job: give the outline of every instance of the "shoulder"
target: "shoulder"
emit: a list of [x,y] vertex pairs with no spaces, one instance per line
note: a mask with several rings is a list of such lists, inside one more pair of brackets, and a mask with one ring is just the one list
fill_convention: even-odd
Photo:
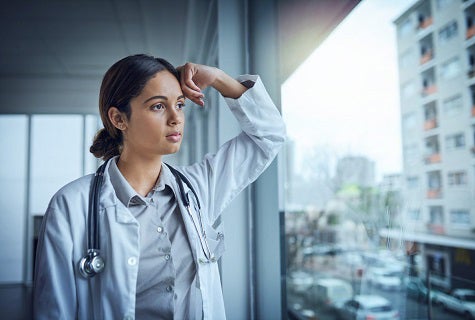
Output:
[[54,209],[61,208],[65,206],[68,207],[72,204],[86,200],[87,201],[89,197],[89,192],[91,184],[92,179],[94,175],[90,174],[72,181],[61,188],[55,193],[50,202],[49,207]]

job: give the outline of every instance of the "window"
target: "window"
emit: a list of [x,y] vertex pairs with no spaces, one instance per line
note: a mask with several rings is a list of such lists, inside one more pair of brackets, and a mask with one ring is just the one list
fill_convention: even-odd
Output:
[[467,183],[467,173],[464,171],[457,171],[453,172],[449,172],[448,175],[448,181],[450,186],[455,186],[466,185]]
[[411,49],[413,48],[409,49],[400,56],[400,64],[402,68],[407,68],[411,67],[414,63],[415,59],[415,53],[413,49]]
[[405,130],[410,130],[416,128],[417,121],[415,112],[413,112],[403,115],[403,126]]
[[[356,294],[375,294],[390,300],[402,319],[426,319],[429,308],[436,315],[442,308],[411,298],[404,284],[395,291],[385,290],[371,283],[371,272],[378,266],[397,266],[400,261],[408,277],[443,285],[445,290],[464,284],[451,282],[451,276],[472,280],[473,267],[461,272],[453,256],[458,244],[467,241],[473,246],[474,213],[471,206],[474,198],[472,180],[475,176],[474,155],[466,146],[472,143],[474,119],[468,109],[471,105],[470,87],[473,81],[465,78],[466,55],[454,56],[461,48],[475,51],[460,34],[464,26],[461,19],[471,7],[457,1],[422,0],[413,2],[394,22],[398,33],[394,54],[400,75],[395,86],[399,88],[399,100],[387,98],[388,90],[374,103],[357,104],[362,92],[381,92],[381,83],[391,76],[370,76],[379,66],[371,55],[378,53],[381,44],[370,45],[377,35],[376,26],[367,33],[368,38],[350,50],[354,63],[333,59],[347,41],[348,35],[355,34],[360,24],[348,25],[346,37],[339,35],[345,26],[345,22],[312,55],[315,63],[302,65],[292,77],[308,72],[312,94],[304,99],[312,102],[302,118],[302,111],[294,108],[296,99],[282,96],[282,107],[292,145],[292,152],[286,153],[289,170],[299,170],[311,164],[313,169],[305,175],[292,174],[283,187],[303,185],[289,203],[285,200],[285,237],[287,281],[287,307],[296,311],[297,318],[337,319],[337,313],[325,310],[310,287],[321,278],[337,278],[348,282]],[[402,169],[389,171],[379,156],[388,152],[381,150],[388,145],[403,152],[399,160]],[[365,179],[368,166],[356,165],[360,155],[375,163],[374,178]],[[388,143],[391,121],[397,122],[400,130],[400,143]],[[395,117],[378,118],[377,114],[396,101]],[[467,213],[450,213],[466,210],[472,219],[470,229],[463,230],[452,220],[467,221]],[[400,174],[402,184],[381,183],[388,174]],[[316,156],[305,156],[311,145],[309,140],[318,145],[313,153],[326,161],[318,163]],[[327,184],[310,182],[310,173],[326,177]],[[363,75],[378,81],[366,87],[360,87]],[[421,64],[422,55],[431,51],[435,58]],[[301,198],[326,199],[310,205]],[[378,142],[370,151],[354,140],[368,145]],[[295,98],[302,95],[301,86],[296,86]],[[339,159],[341,164],[347,170],[337,170]],[[377,134],[367,134],[373,128],[378,128]],[[282,92],[291,86],[287,79]],[[420,26],[416,31],[419,13],[421,13]],[[293,126],[288,122],[293,119],[298,119]],[[310,66],[321,71],[316,75]],[[360,9],[370,3],[362,1]],[[302,271],[297,278],[293,271]],[[384,21],[378,16],[378,26]],[[401,259],[393,257],[398,251]],[[351,101],[346,101],[343,96],[351,97]],[[359,56],[359,49],[367,56]],[[393,63],[386,57],[385,64]],[[436,23],[431,24],[432,13]],[[313,128],[306,133],[305,126]]]
[[455,133],[457,134],[453,134],[446,136],[446,148],[447,150],[464,148],[465,146],[465,137],[464,133]]
[[470,211],[466,209],[455,209],[450,211],[449,215],[450,223],[468,228],[471,226],[471,222]]
[[407,213],[409,218],[409,219],[417,221],[418,220],[420,220],[420,209],[408,209]]
[[24,256],[25,240],[24,233],[25,209],[26,211],[25,197],[27,186],[27,172],[28,118],[24,115],[0,115],[0,145],[2,149],[0,153],[0,195],[0,205],[2,213],[0,216],[0,240],[2,244],[2,251],[0,262],[2,266],[0,269],[0,283],[19,283],[23,280]]
[[454,2],[454,0],[438,0],[436,1],[437,9],[441,10],[453,4]]
[[442,64],[440,71],[441,78],[447,80],[457,77],[461,72],[461,67],[460,62],[458,57],[455,57]]
[[442,184],[441,180],[440,171],[434,171],[428,173],[428,188],[432,190],[439,189],[440,189]]
[[407,188],[412,189],[418,188],[419,184],[419,177],[417,176],[410,176],[406,178],[406,184]]
[[411,144],[404,147],[404,157],[405,161],[408,165],[417,163],[419,158],[419,153],[418,146],[415,144]]
[[18,283],[31,280],[28,275],[24,280],[24,273],[32,275],[33,256],[26,253],[31,247],[29,243],[33,236],[25,227],[25,220],[33,221],[33,217],[43,215],[52,196],[60,187],[84,174],[94,172],[98,161],[87,151],[98,128],[98,117],[94,115],[0,115],[0,144],[5,152],[0,153],[0,188],[2,192],[0,196],[1,209],[4,214],[0,215],[0,239],[5,245],[0,261],[4,268],[0,269],[0,282],[9,283]]
[[461,113],[463,109],[462,96],[459,94],[456,95],[451,97],[444,100],[443,103],[443,108],[444,112],[447,116],[451,116],[451,117],[456,115],[461,114]]
[[448,42],[452,39],[456,37],[458,34],[458,26],[456,21],[452,21],[446,25],[441,28],[439,32],[439,40],[440,44],[444,44]]
[[416,93],[416,85],[414,81],[409,81],[403,85],[401,91],[402,91],[402,95],[404,98],[408,98],[412,96]]
[[410,34],[414,30],[412,22],[410,18],[408,18],[398,26],[398,35],[401,39],[402,38]]
[[443,224],[444,220],[443,211],[443,207],[441,206],[430,206],[429,209],[429,222],[432,224],[439,224],[437,225]]

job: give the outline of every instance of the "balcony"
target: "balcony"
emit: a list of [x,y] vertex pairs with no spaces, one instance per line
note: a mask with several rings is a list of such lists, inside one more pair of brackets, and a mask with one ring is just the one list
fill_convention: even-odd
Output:
[[430,61],[433,57],[432,50],[427,50],[429,51],[425,53],[425,54],[421,56],[420,61],[420,65],[422,65]]
[[438,189],[428,189],[427,192],[427,198],[430,199],[440,199],[442,196],[442,191],[439,187]]
[[433,94],[437,92],[437,86],[435,85],[431,85],[423,88],[422,93],[421,91],[422,96],[427,96]]
[[472,117],[475,117],[475,104],[473,107],[472,105],[471,113]]
[[418,28],[421,29],[425,29],[433,24],[433,18],[431,17],[427,17],[425,18],[419,23]]
[[425,157],[425,164],[441,163],[441,157],[440,153],[436,152],[438,153],[434,153]]
[[424,124],[424,130],[430,130],[437,127],[438,126],[437,121],[437,119],[428,119],[430,120],[426,120]]
[[466,39],[468,39],[472,38],[475,34],[475,26],[471,26],[473,27],[468,28],[466,32]]
[[434,223],[428,222],[427,224],[427,228],[430,233],[437,234],[445,234],[445,229],[443,224],[438,223]]

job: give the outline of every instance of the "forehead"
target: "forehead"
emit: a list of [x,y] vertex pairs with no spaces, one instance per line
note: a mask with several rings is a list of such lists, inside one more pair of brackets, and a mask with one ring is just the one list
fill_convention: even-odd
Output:
[[179,83],[177,79],[173,74],[166,70],[158,71],[152,78],[150,78],[147,82],[144,88],[139,96],[147,98],[149,96],[159,95],[166,96],[174,96],[176,97],[183,94]]

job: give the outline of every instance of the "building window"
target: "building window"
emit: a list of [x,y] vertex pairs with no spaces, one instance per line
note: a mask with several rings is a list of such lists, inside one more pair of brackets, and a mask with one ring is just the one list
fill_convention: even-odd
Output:
[[457,115],[461,113],[463,109],[462,96],[459,94],[448,98],[443,101],[443,107],[444,113],[448,116],[453,116]]
[[404,37],[408,35],[412,32],[413,28],[412,22],[409,18],[407,19],[399,25],[398,31],[398,35],[400,38]]
[[465,147],[465,137],[464,133],[459,133],[455,134],[447,135],[445,141],[446,139],[446,148],[447,150],[463,148]]
[[449,6],[454,3],[454,0],[438,0],[436,1],[437,9],[440,10],[441,10]]
[[406,178],[407,188],[412,189],[414,189],[418,187],[419,185],[419,177],[417,176],[410,176]]
[[413,48],[409,49],[400,55],[400,64],[401,68],[408,68],[414,64],[414,61],[415,55]]
[[452,39],[456,37],[458,34],[458,25],[456,21],[452,21],[450,22],[440,29],[439,34],[439,40],[440,44],[444,44],[448,42]]
[[454,224],[462,226],[467,227],[467,228],[471,226],[471,221],[470,214],[469,210],[465,209],[455,209],[450,211],[449,217],[451,225],[452,224]]
[[441,225],[444,223],[443,211],[443,207],[441,206],[430,206],[429,209],[429,218],[430,224]]
[[448,175],[448,182],[450,186],[455,186],[466,185],[467,183],[467,175],[466,171],[456,171],[452,172],[449,172]]
[[403,85],[401,90],[403,98],[408,98],[412,96],[416,93],[416,85],[414,81],[410,81],[404,84]]
[[442,64],[440,71],[441,78],[447,80],[457,77],[461,72],[461,68],[460,61],[458,57],[455,57]]
[[404,115],[403,116],[402,123],[403,121],[403,127],[405,131],[414,129],[415,128],[417,123],[415,122],[417,121],[415,112],[411,112]]
[[416,144],[411,144],[404,147],[404,158],[407,165],[411,165],[416,164],[419,156],[419,152],[418,148]]
[[408,209],[408,218],[412,220],[420,220],[420,209]]

